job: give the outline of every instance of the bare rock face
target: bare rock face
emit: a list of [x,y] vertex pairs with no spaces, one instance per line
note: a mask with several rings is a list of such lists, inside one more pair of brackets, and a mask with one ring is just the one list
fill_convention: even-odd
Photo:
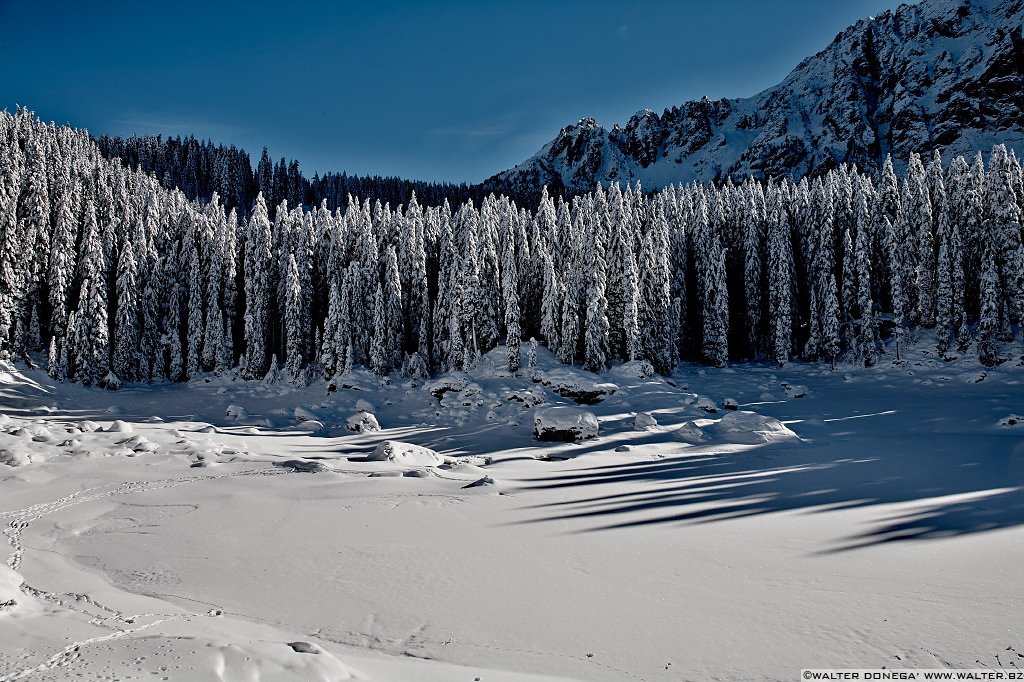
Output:
[[783,82],[750,98],[690,101],[657,114],[647,109],[608,130],[591,117],[567,126],[533,157],[485,182],[505,192],[542,186],[589,192],[597,182],[641,182],[648,190],[679,182],[806,175],[823,172],[845,162],[869,171],[879,169],[890,152],[899,172],[912,152],[927,153],[940,149],[947,162],[956,155],[972,156],[1000,142],[1018,150],[1024,149],[1024,0],[926,0],[859,21],[839,34],[827,48],[801,62]]

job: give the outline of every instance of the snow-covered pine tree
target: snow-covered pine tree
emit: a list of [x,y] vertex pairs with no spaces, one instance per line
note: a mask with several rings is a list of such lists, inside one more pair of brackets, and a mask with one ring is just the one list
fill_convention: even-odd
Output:
[[[607,192],[607,216],[596,216],[602,224],[607,224],[608,243],[606,249],[607,286],[606,293],[608,301],[609,337],[610,350],[613,355],[631,360],[636,359],[641,352],[639,334],[638,308],[639,286],[634,244],[636,229],[633,216],[617,183],[613,183]],[[601,210],[601,204],[596,204],[597,210]]]
[[912,320],[913,324],[928,327],[935,326],[936,253],[934,240],[931,201],[928,188],[928,177],[918,154],[911,153],[906,179],[909,201],[904,203],[903,209],[907,216],[908,234],[910,247],[908,251],[913,267],[910,303],[914,306]]
[[[66,331],[65,325],[68,312],[68,299],[75,271],[76,242],[78,238],[80,189],[77,178],[69,172],[63,179],[65,186],[58,205],[49,261],[49,300],[52,312],[50,326],[51,334],[63,336]],[[0,212],[2,212],[2,200],[0,200]]]
[[790,296],[792,287],[791,273],[793,268],[792,259],[791,227],[783,193],[777,189],[769,192],[767,238],[768,314],[770,329],[769,343],[771,356],[775,363],[781,367],[790,361],[792,338],[792,305]]
[[187,290],[186,300],[188,309],[186,337],[186,378],[193,378],[199,375],[202,370],[203,341],[205,337],[204,314],[205,294],[202,267],[197,241],[202,238],[198,234],[204,229],[197,224],[196,234],[186,240],[187,244],[183,253],[186,258],[184,274],[186,278]]
[[122,246],[117,265],[116,288],[117,314],[115,322],[113,362],[112,369],[120,380],[132,382],[140,380],[139,332],[140,326],[139,305],[136,278],[137,263],[135,259],[133,243],[130,239]]
[[522,333],[520,321],[519,288],[519,276],[516,252],[516,238],[515,225],[508,221],[503,241],[504,245],[501,264],[503,308],[504,312],[504,325],[506,332],[507,364],[508,371],[514,375],[518,373],[521,363],[521,339]]
[[968,288],[965,266],[968,262],[967,244],[978,234],[983,211],[981,199],[971,179],[971,170],[964,157],[957,157],[951,164],[948,174],[948,189],[943,216],[943,240],[940,244],[939,282],[940,312],[944,324],[948,325],[947,332],[950,344],[954,341],[961,352],[966,350],[972,341],[972,334],[967,324],[966,305]]
[[986,236],[994,242],[994,252],[1003,300],[1006,304],[1011,322],[1020,321],[1024,310],[1024,245],[1022,241],[1020,200],[1024,198],[1015,196],[1013,166],[1017,161],[1010,157],[1005,145],[998,145],[993,148],[990,159],[987,185],[985,214],[992,222]]
[[886,262],[885,270],[889,275],[890,279],[889,284],[893,330],[893,336],[895,344],[895,361],[902,361],[901,349],[906,346],[906,317],[908,305],[903,286],[902,267],[903,246],[899,241],[896,233],[897,229],[889,219],[888,215],[882,215],[882,240]]
[[762,295],[764,284],[762,279],[765,241],[764,195],[760,184],[746,183],[743,187],[742,198],[745,202],[744,222],[741,226],[743,233],[743,248],[745,308],[748,341],[752,355],[756,357],[761,353],[761,333],[762,311],[764,304]]
[[547,344],[549,351],[556,354],[560,354],[561,344],[561,334],[563,287],[556,272],[552,255],[546,251],[540,254],[543,265],[543,287],[541,309],[541,326],[540,331]]
[[648,227],[641,241],[639,268],[641,275],[639,300],[643,303],[640,314],[640,337],[643,342],[642,357],[649,360],[658,372],[668,375],[674,364],[674,339],[672,319],[673,315],[671,300],[671,273],[669,259],[669,241],[668,226],[664,206],[664,197],[659,196],[653,202],[648,219]]
[[589,230],[584,247],[585,288],[585,325],[583,329],[583,343],[584,349],[583,364],[586,369],[595,372],[603,370],[607,365],[610,347],[607,289],[607,267],[605,246],[609,230],[607,200],[599,184],[594,192],[593,209],[588,226]]
[[246,352],[246,377],[252,379],[261,378],[266,374],[268,363],[267,351],[269,314],[268,307],[269,299],[272,293],[269,271],[272,266],[272,248],[271,227],[262,193],[257,196],[255,206],[248,225],[244,263],[245,275],[245,316],[244,333]]
[[402,362],[402,350],[404,334],[403,326],[402,295],[401,283],[395,246],[388,245],[385,250],[383,258],[383,300],[385,320],[385,325],[383,341],[384,345],[383,351],[387,370],[389,372],[399,368]]
[[75,380],[88,385],[98,383],[104,379],[109,371],[109,342],[108,309],[106,278],[106,265],[94,203],[90,194],[86,199],[81,252],[81,291],[78,308],[78,334],[75,356]]
[[859,181],[854,196],[854,202],[856,239],[853,244],[851,276],[853,283],[850,293],[855,301],[851,312],[855,319],[856,339],[852,345],[856,351],[856,358],[867,367],[873,365],[877,356],[878,331],[872,295],[871,251],[873,239],[871,234],[875,221],[869,207],[869,197],[873,197],[870,182],[866,179]]
[[999,357],[997,340],[1000,329],[999,311],[1001,296],[996,260],[995,236],[992,232],[997,229],[990,219],[986,219],[981,228],[983,238],[983,252],[981,256],[981,270],[979,278],[979,316],[977,349],[979,361],[984,365],[990,367],[997,363]]
[[712,208],[719,216],[722,212],[718,197],[713,194],[708,198],[702,190],[694,200],[694,243],[698,286],[701,293],[701,318],[702,326],[701,352],[706,361],[714,366],[723,367],[728,364],[728,295],[726,279],[725,250],[721,244],[719,230],[714,227],[722,224],[722,218],[710,218]]
[[294,383],[300,379],[303,366],[303,351],[305,329],[303,325],[302,312],[302,295],[297,264],[293,254],[289,254],[287,267],[284,279],[285,297],[285,308],[284,312],[285,324],[286,354],[285,370],[290,380]]

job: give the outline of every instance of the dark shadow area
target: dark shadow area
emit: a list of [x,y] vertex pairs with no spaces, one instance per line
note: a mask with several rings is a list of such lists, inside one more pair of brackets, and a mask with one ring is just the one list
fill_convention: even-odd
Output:
[[998,441],[1003,447],[981,450],[970,435],[949,436],[942,451],[924,452],[907,436],[885,440],[873,438],[816,448],[789,441],[744,449],[698,445],[676,457],[602,466],[536,478],[523,487],[523,491],[560,490],[582,496],[533,507],[547,515],[521,523],[576,519],[593,523],[579,532],[670,524],[708,523],[782,512],[826,513],[840,510],[903,503],[913,503],[913,508],[881,520],[866,531],[842,538],[825,552],[837,552],[888,542],[949,537],[1024,525],[1024,443],[1009,434]]

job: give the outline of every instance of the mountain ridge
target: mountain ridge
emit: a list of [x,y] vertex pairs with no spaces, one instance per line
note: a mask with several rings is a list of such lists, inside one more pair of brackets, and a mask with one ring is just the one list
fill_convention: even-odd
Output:
[[946,157],[969,155],[1002,142],[1015,149],[1024,148],[1024,0],[925,0],[861,20],[840,32],[826,48],[802,60],[780,83],[748,98],[693,100],[657,113],[642,109],[624,124],[606,128],[590,117],[562,128],[555,138],[529,159],[484,181],[484,185],[497,188],[547,185],[571,191],[589,190],[598,182],[639,182],[651,189],[679,182],[818,174],[845,162],[873,171],[891,152],[897,164],[905,163],[910,153],[940,149]]

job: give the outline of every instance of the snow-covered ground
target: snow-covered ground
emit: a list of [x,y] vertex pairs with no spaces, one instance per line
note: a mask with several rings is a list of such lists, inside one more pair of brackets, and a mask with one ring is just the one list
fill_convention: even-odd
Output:
[[[116,393],[52,383],[40,372],[4,367],[0,381],[0,514],[0,680],[127,679],[210,680],[574,680],[795,679],[801,667],[1011,667],[1024,661],[1024,370],[1010,363],[986,371],[970,358],[946,363],[918,350],[908,363],[865,370],[798,365],[780,370],[757,365],[718,370],[684,366],[669,382],[627,364],[599,377],[558,367],[542,349],[539,368],[511,378],[499,369],[506,352],[499,347],[473,372],[419,385],[359,373],[328,394],[322,382],[305,388],[212,378],[181,385],[128,387]],[[559,404],[591,412],[599,421],[598,437],[570,443],[535,440],[535,413]]]

